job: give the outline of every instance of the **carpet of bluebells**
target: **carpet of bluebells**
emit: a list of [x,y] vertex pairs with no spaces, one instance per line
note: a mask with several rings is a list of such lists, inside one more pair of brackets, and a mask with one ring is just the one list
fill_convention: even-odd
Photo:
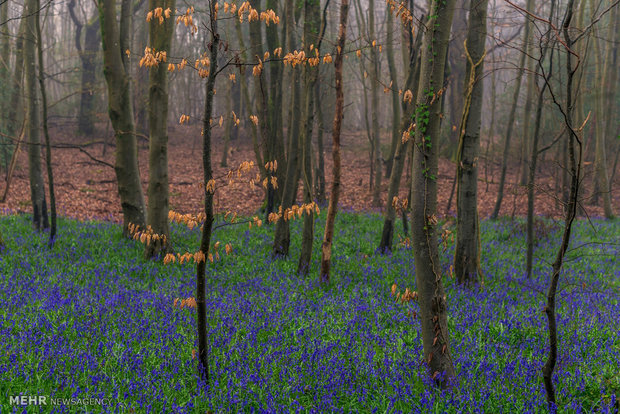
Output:
[[[535,271],[531,280],[524,277],[525,227],[521,221],[502,220],[482,223],[482,266],[485,282],[482,290],[471,291],[460,287],[448,275],[454,244],[449,240],[440,248],[448,301],[452,353],[458,376],[453,387],[443,392],[430,387],[424,364],[416,302],[401,304],[391,294],[391,287],[415,289],[412,251],[398,240],[393,255],[376,254],[382,219],[377,215],[340,213],[336,223],[332,283],[326,288],[317,283],[319,239],[310,278],[295,276],[301,231],[298,221],[292,225],[291,259],[270,260],[273,227],[224,226],[215,231],[214,240],[232,244],[233,252],[207,266],[207,302],[211,384],[197,384],[195,351],[195,309],[173,307],[174,299],[195,296],[194,266],[143,261],[141,244],[121,237],[118,223],[60,220],[59,235],[53,251],[46,249],[47,235],[33,234],[27,216],[0,216],[0,228],[7,246],[0,258],[0,412],[33,412],[33,407],[10,406],[9,395],[39,395],[57,398],[110,398],[105,406],[48,406],[44,412],[115,412],[129,413],[257,412],[270,413],[309,412],[375,413],[456,412],[514,413],[547,411],[541,371],[548,350],[544,297],[561,232],[561,224],[541,220],[537,226]],[[620,221],[576,222],[574,236],[561,279],[558,301],[559,359],[555,377],[559,412],[619,412],[620,388]],[[199,230],[172,225],[175,252],[196,251],[200,235]],[[317,235],[325,221],[317,218]]]

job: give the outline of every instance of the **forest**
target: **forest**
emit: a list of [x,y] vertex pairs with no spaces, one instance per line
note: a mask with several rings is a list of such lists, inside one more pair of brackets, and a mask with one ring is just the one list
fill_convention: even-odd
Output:
[[620,0],[203,0],[0,0],[0,412],[107,413],[620,413],[620,178]]

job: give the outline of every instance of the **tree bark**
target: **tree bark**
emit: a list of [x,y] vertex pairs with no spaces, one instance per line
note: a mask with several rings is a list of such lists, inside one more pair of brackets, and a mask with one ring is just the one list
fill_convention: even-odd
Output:
[[145,212],[145,205],[138,167],[137,146],[131,96],[130,81],[125,62],[130,22],[131,17],[127,10],[130,4],[130,0],[122,0],[120,27],[117,23],[116,8],[116,0],[99,0],[99,13],[104,60],[104,73],[108,89],[108,114],[115,132],[116,145],[115,168],[123,216],[123,235],[130,237],[128,227],[131,222],[143,229],[146,223]]
[[[168,251],[170,234],[168,222],[169,202],[168,155],[168,125],[167,121],[169,109],[168,100],[169,96],[168,77],[168,70],[165,62],[161,62],[149,69],[149,98],[148,103],[149,125],[149,173],[147,223],[155,234],[162,236],[145,246],[145,258],[154,258]],[[162,24],[155,18],[149,22],[150,47],[155,51],[170,54],[175,23],[173,15],[169,18],[166,18]],[[149,10],[158,8],[175,10],[176,0],[149,0]]]
[[460,137],[457,155],[457,199],[456,242],[455,247],[454,268],[458,283],[472,285],[480,282],[482,277],[480,265],[480,238],[479,219],[477,203],[478,199],[478,174],[481,118],[483,102],[483,77],[486,36],[487,31],[486,24],[488,0],[471,0],[470,4],[468,33],[466,47],[467,59],[465,87],[466,92],[463,116],[460,127]]
[[333,142],[332,146],[333,166],[332,172],[333,178],[322,246],[321,264],[319,280],[323,283],[329,283],[330,277],[332,246],[334,231],[334,227],[338,201],[340,194],[340,178],[341,170],[340,143],[340,135],[342,123],[344,106],[344,101],[342,79],[343,56],[346,39],[346,29],[349,5],[348,0],[341,0],[339,32],[337,43],[337,50],[334,63],[335,70],[336,105],[333,126],[332,136]]
[[443,87],[446,55],[456,0],[447,0],[443,2],[432,2],[429,18],[426,24],[426,34],[422,49],[420,81],[417,98],[415,145],[412,172],[412,237],[416,277],[420,310],[421,329],[425,359],[431,376],[437,385],[446,388],[455,374],[454,366],[451,356],[447,323],[447,308],[439,260],[436,229],[437,219],[437,190],[438,152],[441,115],[441,97],[439,93]]
[[33,212],[33,226],[38,232],[49,227],[44,183],[41,162],[41,151],[39,101],[36,80],[36,68],[35,47],[37,42],[36,31],[36,21],[39,17],[37,4],[37,0],[26,0],[23,17],[26,21],[26,28],[24,34],[24,39],[25,89],[26,98],[28,103],[28,145],[29,177],[31,193],[31,200]]

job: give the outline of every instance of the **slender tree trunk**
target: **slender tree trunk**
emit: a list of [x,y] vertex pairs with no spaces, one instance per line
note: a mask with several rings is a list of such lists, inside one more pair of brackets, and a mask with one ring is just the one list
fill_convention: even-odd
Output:
[[[393,16],[389,4],[386,11],[387,15],[387,29],[386,50],[388,65],[391,81],[392,113],[392,138],[389,157],[387,161],[386,177],[390,178],[393,164],[398,142],[401,138],[400,133],[401,115],[399,99],[398,76],[394,54],[394,31]],[[390,204],[391,202],[388,198],[387,203]]]
[[[532,72],[534,71],[534,62],[531,58],[527,63],[527,70],[526,77],[527,81],[526,92],[526,96],[523,113],[523,136],[522,134],[520,173],[519,181],[520,185],[527,185],[529,166],[529,156],[531,153],[531,126],[530,128],[532,107],[535,94],[535,82],[536,80]],[[531,41],[531,34],[530,39],[524,47],[529,51],[528,55],[532,56],[533,47],[530,45]]]
[[46,150],[46,163],[50,198],[51,220],[51,225],[48,245],[51,249],[54,243],[57,230],[57,218],[55,197],[54,178],[52,166],[51,151],[51,146],[47,120],[48,118],[48,112],[47,95],[45,83],[45,77],[43,53],[43,41],[41,33],[40,20],[40,11],[41,9],[40,0],[36,0],[36,6],[37,10],[35,23],[37,40],[37,46],[40,93],[41,91],[42,119]]
[[37,0],[27,0],[24,9],[24,18],[26,22],[26,29],[24,35],[24,40],[25,88],[25,92],[28,105],[28,145],[29,177],[31,193],[31,200],[33,212],[33,226],[38,232],[49,227],[44,183],[41,164],[41,151],[39,103],[36,81],[36,66],[35,48],[37,40],[36,33],[36,21],[39,17]]
[[[370,46],[371,82],[371,108],[372,136],[374,172],[374,178],[372,198],[372,202],[373,206],[381,206],[381,185],[383,172],[382,169],[382,158],[379,119],[379,67],[378,44]],[[375,31],[375,9],[374,0],[368,0],[368,23],[370,42],[376,42]]]
[[[10,109],[8,103],[13,86],[10,77],[10,33],[8,24],[4,24],[0,26],[0,120],[1,126],[0,132],[8,132],[6,126],[13,122],[7,116]],[[9,146],[9,141],[3,137],[0,137],[0,144],[2,147],[3,165],[2,166],[8,170]],[[0,23],[8,21],[8,10],[9,0],[0,3]]]
[[131,15],[126,9],[130,9],[130,0],[122,0],[122,4],[120,24],[117,24],[116,7],[116,0],[99,0],[99,12],[104,60],[104,72],[108,89],[108,110],[110,119],[115,132],[116,144],[115,168],[121,205],[123,213],[123,235],[129,236],[128,225],[132,223],[143,228],[146,222],[145,213],[145,205],[138,165],[137,148],[130,83],[126,61],[127,57],[124,52],[127,49]]
[[[570,193],[566,210],[562,240],[552,267],[552,275],[547,294],[547,302],[544,310],[548,318],[549,336],[549,356],[542,370],[547,399],[550,411],[557,411],[554,385],[552,379],[557,357],[558,340],[557,335],[556,308],[556,293],[565,254],[569,246],[573,221],[576,217],[581,165],[581,142],[574,129],[572,117],[573,107],[573,79],[574,73],[571,54],[566,52],[566,69],[567,73],[566,90],[566,107],[564,111],[565,123],[569,132],[568,136],[569,166],[571,178]],[[567,12],[563,25],[564,40],[568,49],[572,48],[573,43],[569,31],[574,9],[574,0],[569,0],[567,7]],[[575,141],[578,145],[578,150],[576,155]]]
[[213,191],[206,188],[208,184],[213,178],[211,155],[212,150],[211,145],[211,120],[213,112],[213,100],[218,63],[217,63],[220,40],[217,28],[217,19],[214,18],[216,1],[209,0],[211,42],[209,43],[210,61],[209,75],[206,84],[206,94],[203,119],[203,184],[205,200],[204,208],[205,218],[202,228],[202,235],[200,249],[205,259],[198,262],[196,268],[196,289],[198,344],[198,368],[201,380],[209,383],[208,351],[208,333],[206,319],[206,283],[205,276],[206,262],[209,252],[214,218],[213,205]]
[[[164,236],[153,240],[145,248],[145,258],[154,258],[168,251],[170,234],[168,222],[169,202],[168,155],[168,126],[167,122],[169,109],[168,100],[169,95],[168,76],[168,69],[164,61],[149,69],[149,95],[148,104],[149,126],[149,173],[147,223],[155,234]],[[149,29],[150,47],[157,52],[163,52],[170,55],[175,22],[173,15],[162,23],[154,17],[149,23]],[[154,10],[158,8],[175,10],[175,0],[149,0],[149,9]]]
[[[94,89],[96,81],[96,61],[97,55],[100,45],[100,30],[98,17],[96,13],[84,26],[75,13],[76,0],[71,0],[68,5],[69,14],[73,22],[76,27],[74,43],[81,61],[81,82],[80,109],[78,115],[78,132],[87,136],[91,136],[94,132],[95,117],[94,106]],[[84,39],[84,46],[82,47],[81,35],[85,25],[86,27]]]
[[333,143],[332,151],[333,159],[333,178],[322,246],[321,264],[320,273],[320,281],[324,283],[329,283],[331,262],[333,235],[334,237],[334,227],[340,190],[341,159],[340,154],[340,135],[343,117],[344,103],[342,79],[343,56],[346,40],[346,29],[349,5],[348,0],[341,0],[339,32],[337,44],[337,50],[334,63],[335,67],[336,104],[332,135]]
[[[272,117],[269,112],[269,89],[266,88],[263,81],[264,73],[264,69],[259,76],[254,76],[254,94],[263,148],[263,163],[278,161],[280,171],[285,164],[277,160],[275,153],[275,142],[273,133],[273,125],[271,122]],[[252,54],[253,62],[257,63],[263,59],[263,39],[261,26],[262,22],[255,20],[249,23],[250,33],[250,53]],[[277,175],[272,171],[265,170],[267,180],[267,184],[265,206],[265,218],[268,219],[270,213],[274,211],[276,200],[276,189],[271,183],[271,178]],[[253,0],[249,2],[253,8],[260,9],[260,0]],[[277,184],[282,188],[283,179]]]
[[[291,102],[290,106],[292,109],[289,115],[289,133],[288,140],[289,146],[287,159],[285,180],[283,184],[282,199],[281,207],[283,213],[292,206],[295,201],[297,193],[297,187],[299,179],[299,138],[300,96],[300,92],[298,83],[298,68],[289,68],[291,79]],[[275,257],[284,256],[288,256],[290,244],[290,228],[288,219],[283,215],[276,225],[272,255]],[[286,46],[287,50],[294,50],[294,1],[288,0],[285,6],[286,40]]]
[[[601,60],[601,52],[598,38],[594,38],[597,63],[597,79],[601,80],[598,86],[599,92],[597,99],[595,122],[595,154],[594,167],[595,171],[594,190],[595,200],[601,195],[604,213],[606,218],[611,219],[615,218],[611,202],[611,196],[607,166],[606,142],[608,136],[612,133],[615,105],[615,94],[618,70],[615,63],[616,50],[617,46],[609,40],[605,49],[604,64]],[[608,34],[609,38],[618,37],[617,33],[620,29],[618,13],[619,5],[610,12],[610,28]]]
[[[315,181],[316,185],[315,192],[315,197],[319,205],[323,206],[326,204],[325,185],[325,172],[324,149],[323,132],[324,134],[324,120],[322,108],[322,105],[318,104],[316,105],[317,127],[317,169],[315,173]],[[320,83],[317,82],[315,86],[315,102],[321,102],[320,87]]]
[[454,263],[455,274],[459,283],[470,285],[479,283],[482,276],[480,265],[480,236],[479,219],[477,203],[478,199],[478,164],[480,140],[480,129],[483,101],[483,76],[486,35],[487,31],[486,24],[488,0],[470,0],[469,24],[466,47],[467,61],[465,87],[466,92],[464,110],[460,128],[460,134],[459,147],[457,153],[457,203],[456,239]]
[[[494,208],[490,218],[493,220],[497,219],[500,211],[503,198],[508,161],[510,154],[510,145],[517,107],[523,74],[525,70],[527,53],[526,50],[530,37],[531,23],[529,17],[526,17],[523,39],[524,49],[522,53],[515,83],[515,89],[513,93],[512,103],[509,114],[503,152],[498,192]],[[533,0],[527,0],[526,10],[531,11],[533,8]],[[529,119],[529,113],[525,113],[525,119]],[[529,100],[531,96],[527,95],[525,99]]]
[[[392,250],[394,232],[394,228],[396,217],[396,207],[393,202],[395,196],[398,196],[402,174],[407,156],[411,153],[411,149],[414,130],[413,126],[414,122],[413,118],[415,108],[414,101],[403,100],[403,113],[399,130],[401,133],[401,137],[397,142],[397,146],[392,169],[391,171],[382,234],[378,250],[382,253]],[[420,62],[418,52],[422,39],[423,30],[419,30],[417,35],[416,42],[416,47],[411,49],[412,54],[409,60],[410,64],[407,79],[405,83],[405,93],[409,90],[412,94],[412,98],[417,95],[418,87]],[[403,226],[406,226],[406,214],[403,214]],[[409,205],[407,202],[407,207],[401,210],[406,211]],[[406,137],[407,141],[403,142]]]
[[491,144],[494,140],[495,128],[496,104],[496,86],[497,80],[496,71],[493,67],[491,75],[491,116],[488,135],[486,145],[484,158],[485,162],[485,182],[486,184],[485,193],[487,193],[489,189],[489,181],[488,170],[490,161],[489,160],[489,153]]
[[[0,121],[3,124],[0,130],[10,136],[14,136],[15,132],[14,125],[18,122],[10,117],[14,112],[10,106],[10,101],[13,91],[17,89],[14,80],[10,76],[11,45],[10,43],[11,35],[8,24],[0,25],[0,84],[1,88],[0,95],[0,112],[1,110]],[[10,153],[10,149],[13,147],[11,142],[3,137],[0,137],[0,144],[2,147],[3,166],[6,170],[8,179],[8,173]],[[9,1],[7,0],[0,4],[0,22],[7,22],[9,17],[8,12]],[[17,57],[19,56],[19,50],[16,50],[16,65],[23,66]],[[21,39],[21,34],[19,34],[17,39]],[[19,83],[22,83],[20,78]]]
[[429,18],[426,24],[426,34],[422,48],[420,83],[417,97],[415,145],[412,172],[412,237],[416,277],[420,310],[421,329],[425,360],[432,378],[440,387],[447,387],[450,381],[456,375],[451,355],[447,322],[447,305],[442,280],[436,229],[437,220],[437,190],[438,152],[441,115],[441,97],[438,93],[443,87],[446,55],[456,0],[447,0],[443,2],[432,2]]
[[228,165],[227,161],[233,127],[234,120],[232,116],[234,100],[235,98],[233,94],[233,84],[232,80],[226,81],[225,113],[226,117],[224,133],[224,142],[220,164],[221,167],[227,167]]
[[[145,135],[149,135],[148,101],[149,93],[149,75],[148,71],[141,70],[137,70],[132,78],[133,102],[135,109],[135,118],[136,132]],[[146,12],[140,3],[134,3],[134,13],[138,12],[142,16],[139,20],[139,29],[134,32],[134,39],[137,38],[137,47],[140,54],[148,41],[149,29],[149,25],[144,17]],[[200,109],[197,109],[197,114]]]
[[[252,140],[253,148],[261,176],[265,177],[267,174],[264,159],[260,151],[258,131],[257,125],[252,122],[250,124],[250,129]],[[249,89],[245,72],[245,67],[241,65],[240,72],[239,81],[241,85],[241,92],[244,104],[248,112],[252,115],[252,102],[250,96]],[[241,57],[244,62],[248,61],[243,35],[241,28],[241,24],[238,19],[235,19],[235,26]]]
[[[24,54],[25,50],[24,43],[24,38],[26,35],[26,19],[21,19],[18,31],[18,36],[15,42],[15,65],[12,79],[12,83],[10,99],[10,103],[8,109],[7,119],[10,121],[7,126],[7,134],[14,137],[16,130],[16,126],[19,122],[18,113],[19,115],[18,108],[22,108],[21,99],[23,99],[22,82],[24,78],[25,66]],[[25,113],[22,118],[28,118]]]
[[[459,134],[458,129],[463,109],[463,93],[462,86],[465,81],[465,67],[466,57],[463,51],[463,41],[465,40],[467,31],[467,0],[457,0],[455,7],[456,12],[452,24],[451,39],[448,49],[445,77],[449,86],[446,91],[447,95],[444,105],[448,105],[449,109],[448,115],[450,124],[447,146],[447,151],[443,149],[444,142],[440,142],[440,148],[445,154],[449,154],[451,161],[455,160],[458,144]],[[449,211],[453,194],[451,194],[450,201],[445,211]]]
[[[533,262],[534,238],[534,217],[535,195],[535,177],[538,154],[539,154],[538,147],[541,125],[541,119],[544,95],[547,88],[547,81],[539,88],[538,100],[536,110],[534,130],[531,145],[531,156],[529,162],[529,175],[527,185],[528,196],[527,221],[526,227],[527,231],[527,244],[526,271],[528,278],[531,277]],[[544,71],[543,64],[551,40],[550,37],[551,31],[548,31],[541,47],[540,56],[538,60],[539,70]],[[550,78],[553,70],[553,53],[551,53],[548,73]],[[549,21],[551,21],[554,15],[555,1],[551,2]]]

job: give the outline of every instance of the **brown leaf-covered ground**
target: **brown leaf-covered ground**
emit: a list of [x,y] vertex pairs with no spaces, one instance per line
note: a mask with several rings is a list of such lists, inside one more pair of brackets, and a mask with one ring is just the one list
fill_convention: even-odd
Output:
[[[53,148],[53,154],[57,207],[60,215],[82,219],[121,219],[121,211],[113,167],[92,160],[86,153],[74,148]],[[199,213],[203,204],[201,139],[199,126],[174,126],[171,131],[169,155],[170,207],[181,213]],[[342,208],[358,211],[381,211],[372,206],[369,188],[369,164],[365,134],[345,132],[342,137],[343,174],[340,204]],[[259,184],[251,185],[247,181],[259,171],[255,168],[252,173],[231,184],[224,179],[219,180],[216,201],[218,211],[235,211],[241,214],[254,214],[263,201],[263,191]],[[26,148],[22,146],[7,200],[0,207],[12,211],[31,212]],[[215,128],[213,163],[215,176],[221,177],[244,161],[255,161],[250,141],[242,138],[231,142],[228,169],[220,166],[222,151],[221,129]],[[561,217],[561,205],[556,201],[555,178],[549,174],[551,162],[541,163],[543,169],[537,180],[536,215]],[[479,205],[481,219],[492,213],[498,187],[499,160],[490,159],[488,166],[488,190],[484,162],[480,164]],[[509,171],[501,215],[523,216],[526,211],[526,187],[515,185],[517,172],[516,168]],[[444,215],[452,187],[455,166],[449,161],[442,158],[439,169],[439,213]],[[52,140],[55,145],[85,143],[85,139],[74,138],[73,127],[52,129]],[[114,165],[114,148],[109,146],[104,157],[102,142],[82,148],[95,158]],[[147,142],[140,140],[140,164],[143,187],[146,194],[148,175],[148,157]],[[329,193],[331,168],[330,136],[326,135],[326,167],[327,189]],[[584,199],[585,212],[590,216],[603,216],[602,208],[591,205]],[[613,205],[617,211],[620,206],[620,190],[613,193]],[[388,180],[384,178],[382,188],[384,206],[387,196]],[[589,196],[591,179],[587,179],[581,193]],[[0,186],[0,195],[5,191],[4,170]],[[400,197],[406,197],[405,182],[403,178]],[[455,204],[453,200],[450,214],[454,214]],[[103,133],[96,140],[102,141]]]

